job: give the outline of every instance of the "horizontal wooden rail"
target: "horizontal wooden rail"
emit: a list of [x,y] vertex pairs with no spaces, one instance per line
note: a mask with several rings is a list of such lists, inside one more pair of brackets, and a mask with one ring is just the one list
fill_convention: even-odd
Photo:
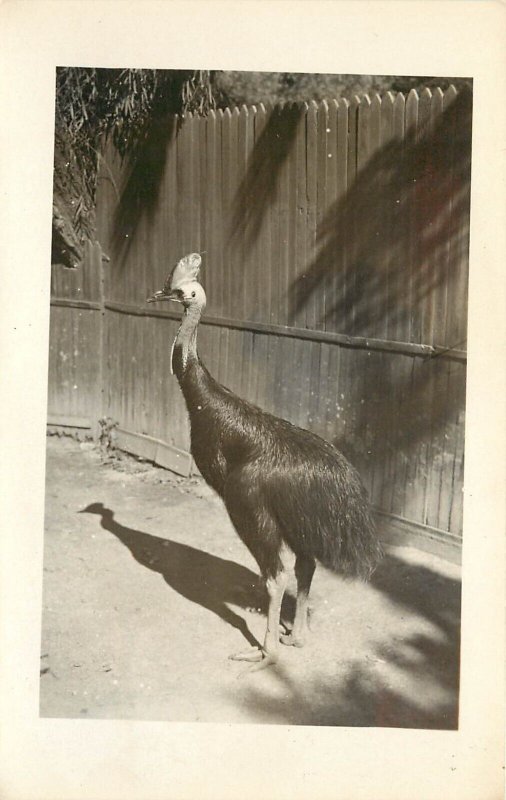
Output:
[[[333,332],[293,327],[220,317],[202,316],[201,324],[248,331],[255,333],[268,334],[325,343],[332,343],[352,348],[393,352],[429,358],[442,357],[463,361],[467,359],[467,352],[451,348],[437,347],[421,344],[352,336]],[[146,306],[139,306],[113,301],[104,301],[105,308],[120,313],[136,316],[142,316],[164,318],[179,321],[181,316],[180,312]]]
[[68,307],[89,310],[102,310],[102,304],[96,301],[82,300],[70,298],[51,298],[50,303],[51,306]]

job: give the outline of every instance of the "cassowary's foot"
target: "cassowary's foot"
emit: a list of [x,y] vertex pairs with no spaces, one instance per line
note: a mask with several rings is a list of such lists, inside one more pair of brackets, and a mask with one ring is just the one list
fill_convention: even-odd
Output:
[[248,668],[240,672],[236,678],[240,678],[247,674],[261,670],[277,663],[278,659],[278,653],[267,653],[263,650],[258,648],[251,648],[253,649],[229,656],[229,659],[234,660],[253,662]]
[[297,636],[292,633],[286,634],[281,634],[279,638],[282,643],[289,646],[299,647],[299,648],[304,646],[305,642],[304,638]]
[[248,674],[262,670],[268,667],[276,664],[278,660],[278,655],[273,653],[269,654],[262,651],[263,656],[261,660],[253,663],[245,669],[240,672],[237,676],[237,678],[241,678]]
[[258,647],[253,647],[246,651],[243,651],[229,656],[230,660],[242,661],[255,662],[261,662],[264,658],[264,654],[262,649]]
[[277,663],[278,659],[278,655],[274,654],[264,653],[262,660],[258,662],[253,664],[245,670],[242,671],[238,677],[242,677],[243,675],[262,670]]

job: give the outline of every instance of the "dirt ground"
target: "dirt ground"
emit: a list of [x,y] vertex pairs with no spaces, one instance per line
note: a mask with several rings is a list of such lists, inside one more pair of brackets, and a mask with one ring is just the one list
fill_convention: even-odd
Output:
[[[280,663],[262,671],[244,674],[245,664],[228,660],[228,655],[248,647],[247,641],[264,638],[266,600],[255,563],[236,535],[221,502],[199,478],[186,479],[124,455],[105,460],[93,445],[54,435],[47,440],[46,515],[40,697],[40,716],[218,722],[440,728],[451,729],[457,726],[460,607],[460,568],[407,547],[391,550],[369,584],[343,580],[318,566],[311,594],[311,637],[304,649],[282,647]],[[288,622],[293,611],[293,593],[285,602],[284,615]]]

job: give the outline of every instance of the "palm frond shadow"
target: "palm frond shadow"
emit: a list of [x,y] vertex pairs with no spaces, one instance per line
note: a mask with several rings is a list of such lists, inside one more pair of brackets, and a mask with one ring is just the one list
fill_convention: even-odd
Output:
[[408,319],[417,303],[446,281],[451,283],[467,252],[469,227],[472,94],[463,90],[441,115],[436,124],[427,123],[415,131],[408,131],[404,140],[393,140],[379,148],[359,172],[345,194],[331,206],[318,228],[315,257],[303,274],[299,275],[290,288],[290,315],[293,322],[315,292],[327,290],[328,299],[324,319],[334,323],[338,330],[354,335],[370,335],[371,326],[386,320],[391,324]]
[[[334,673],[302,682],[281,663],[273,673],[283,690],[275,697],[264,691],[262,682],[251,682],[245,690],[243,702],[261,716],[263,722],[282,721],[286,724],[367,727],[387,727],[453,730],[458,728],[459,662],[460,652],[460,583],[422,566],[410,565],[393,556],[388,556],[372,578],[373,587],[386,594],[392,604],[404,612],[419,616],[430,623],[433,633],[419,633],[406,637],[388,637],[371,642],[369,657],[359,659],[353,656],[346,661],[346,642],[342,643],[344,664],[337,665]],[[385,666],[380,671],[374,666],[378,661]],[[392,673],[398,677],[394,685],[389,677]],[[421,696],[417,685],[427,687]]]
[[464,416],[466,392],[466,373],[461,364],[455,364],[443,359],[428,358],[414,362],[408,370],[393,372],[387,367],[385,359],[378,359],[367,364],[363,372],[358,374],[356,384],[357,398],[368,398],[368,403],[355,403],[348,413],[346,432],[333,437],[333,443],[364,474],[372,474],[372,469],[383,475],[385,493],[392,492],[396,475],[389,475],[389,465],[398,453],[407,462],[410,457],[422,444],[427,449],[426,460],[438,457],[440,447],[438,443],[443,436],[454,435]]
[[112,227],[112,246],[114,255],[119,264],[124,264],[133,245],[142,222],[153,218],[157,209],[167,158],[167,150],[176,130],[179,118],[171,113],[162,119],[154,117],[147,124],[143,135],[134,151],[125,156],[126,163],[119,201],[116,207]]
[[230,243],[236,246],[240,244],[250,249],[257,239],[264,221],[265,215],[276,195],[279,174],[290,153],[300,121],[304,113],[304,105],[294,103],[267,109],[269,114],[265,127],[256,141],[246,169],[246,173],[238,188],[234,197],[234,208],[230,228]]

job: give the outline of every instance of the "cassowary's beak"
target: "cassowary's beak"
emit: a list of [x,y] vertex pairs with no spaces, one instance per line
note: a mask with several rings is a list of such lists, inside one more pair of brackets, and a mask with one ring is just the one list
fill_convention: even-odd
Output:
[[167,292],[164,290],[160,290],[156,292],[151,296],[147,298],[146,302],[150,303],[153,302],[171,300],[177,302],[182,302],[176,291],[171,291]]

